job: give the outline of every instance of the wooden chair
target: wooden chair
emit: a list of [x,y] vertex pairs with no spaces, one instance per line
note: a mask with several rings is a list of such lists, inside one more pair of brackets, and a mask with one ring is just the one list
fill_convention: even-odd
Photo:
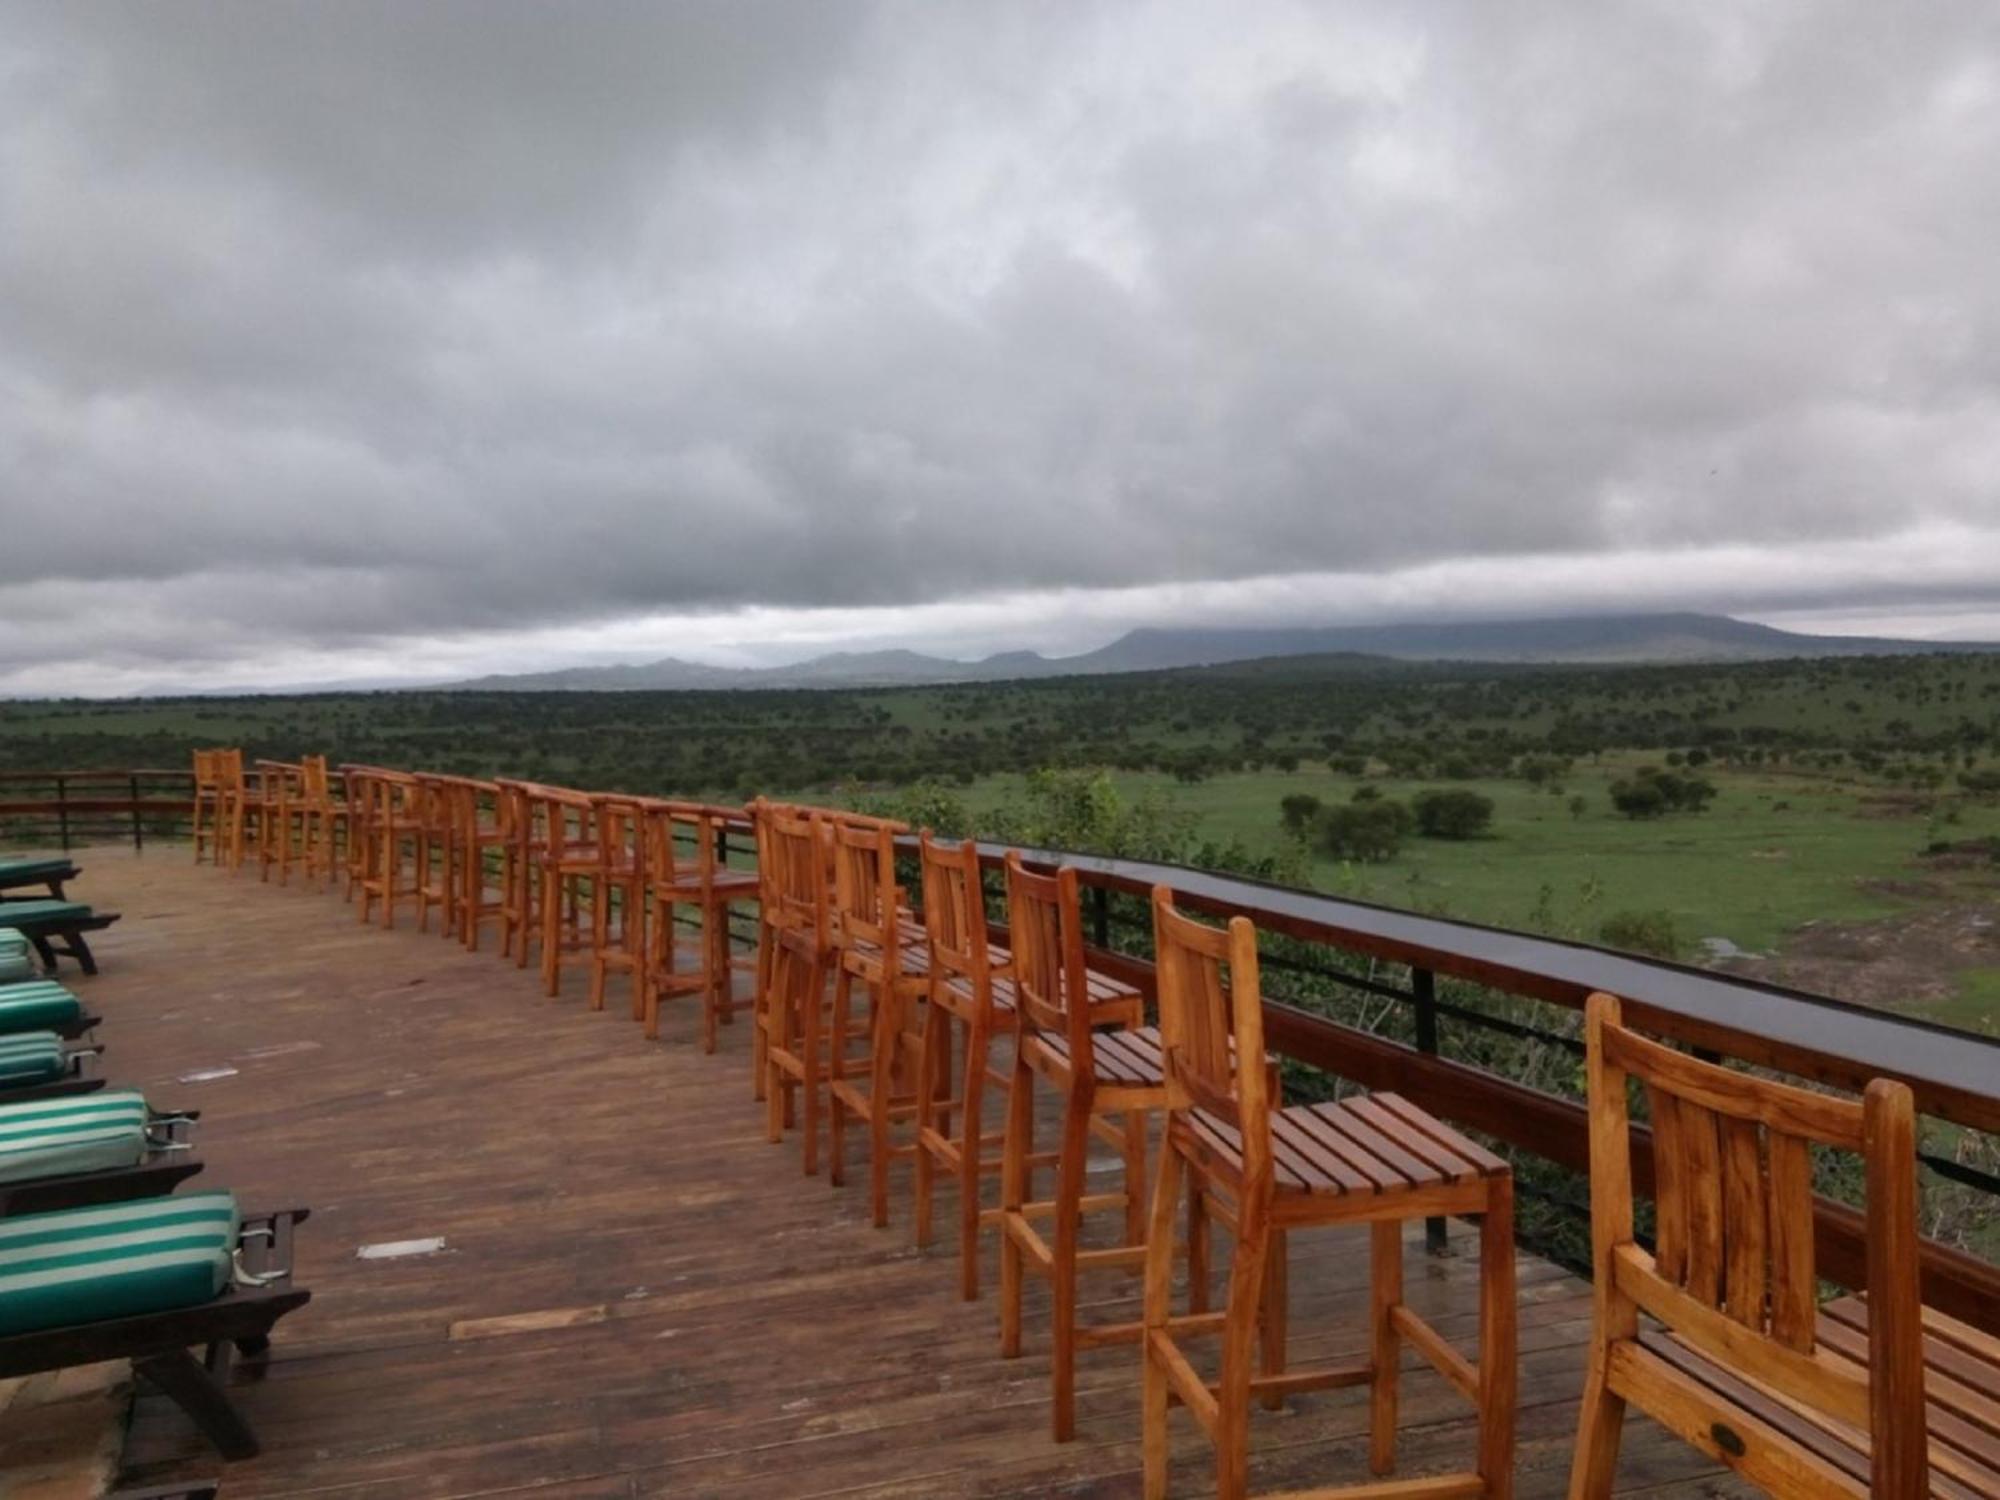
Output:
[[562,970],[567,961],[588,962],[593,949],[592,937],[586,930],[584,885],[597,883],[605,874],[593,826],[592,804],[588,795],[556,787],[538,786],[533,795],[543,836],[532,852],[538,886],[540,969],[545,993],[550,999],[559,996]]
[[[1009,851],[1006,864],[1012,978],[1019,1036],[1009,1089],[1001,1178],[1000,1316],[1002,1357],[1021,1353],[1023,1273],[1029,1270],[1050,1280],[1052,1307],[1052,1427],[1057,1442],[1075,1435],[1075,1359],[1079,1349],[1138,1339],[1139,1324],[1079,1326],[1078,1274],[1107,1268],[1136,1274],[1145,1262],[1146,1120],[1167,1102],[1159,1032],[1134,1026],[1128,1010],[1123,1029],[1098,1032],[1085,960],[1076,871],[1066,866],[1051,876],[1028,871],[1017,852]],[[1061,1137],[1053,1161],[1056,1177],[1053,1199],[1029,1201],[1034,1152],[1034,1091],[1037,1078],[1052,1086],[1062,1101]],[[1090,1195],[1084,1192],[1089,1140],[1094,1134],[1114,1145],[1122,1159],[1124,1190]],[[1123,1245],[1087,1249],[1081,1244],[1084,1214],[1102,1209],[1123,1210]],[[1043,1218],[1052,1219],[1052,1242],[1035,1227]]]
[[[1873,1081],[1859,1101],[1822,1095],[1695,1059],[1624,1027],[1618,1000],[1598,993],[1586,1005],[1595,1302],[1591,1357],[1569,1494],[1578,1500],[1610,1494],[1628,1402],[1773,1495],[1917,1500],[1930,1495],[2000,1496],[2000,1341],[1920,1306],[1913,1098],[1905,1084]],[[1815,1145],[1862,1156],[1867,1198],[1866,1293],[1817,1308],[1812,1155]],[[1635,1238],[1628,1083],[1644,1087],[1651,1110],[1656,1237],[1650,1255]]]
[[[499,788],[493,783],[460,777],[451,779],[448,787],[455,838],[461,852],[458,895],[458,937],[468,951],[477,951],[483,924],[487,918],[503,919],[506,902],[506,851],[514,836],[507,822]],[[498,889],[489,884],[489,864],[497,865]]]
[[458,937],[460,867],[464,856],[458,838],[450,778],[434,773],[417,773],[412,803],[415,820],[413,893],[416,899],[419,932],[428,932],[431,912],[435,907],[440,917],[439,935],[448,940]]
[[418,785],[415,778],[398,772],[375,769],[368,771],[362,787],[369,807],[366,823],[368,854],[366,873],[361,881],[358,919],[364,924],[370,920],[376,901],[381,903],[379,922],[386,930],[394,927],[398,900],[413,892],[419,872],[413,872],[409,881],[405,883],[405,847],[414,851],[419,836]]
[[512,958],[518,968],[527,968],[535,936],[541,859],[548,844],[542,806],[531,783],[502,779],[495,782],[496,823],[503,834],[500,879],[500,955]]
[[[835,983],[826,1053],[828,1073],[830,1180],[837,1187],[845,1182],[845,1131],[851,1117],[868,1129],[871,1217],[877,1228],[888,1224],[888,1173],[893,1158],[915,1155],[914,1133],[909,1140],[895,1140],[893,1125],[904,1120],[914,1127],[921,1033],[916,1008],[928,988],[928,956],[921,931],[906,914],[896,880],[895,838],[906,827],[892,821],[841,814],[825,816],[834,867],[832,941],[835,952]],[[852,997],[857,982],[868,992],[868,1013],[864,1021],[856,1015]]]
[[280,886],[292,885],[292,859],[300,847],[298,820],[302,814],[302,777],[298,763],[291,760],[261,760],[256,763],[256,809],[258,813],[256,836],[256,861],[258,865],[258,880],[270,880],[270,872],[276,868]]
[[762,869],[761,898],[770,957],[761,972],[758,1020],[762,1032],[768,1139],[780,1143],[787,1123],[796,1120],[801,1127],[803,1171],[810,1176],[818,1171],[819,1132],[826,1080],[827,976],[834,962],[830,922],[830,895],[822,826],[804,809],[760,801],[752,805]]
[[252,828],[261,810],[259,790],[245,772],[241,748],[229,748],[214,752],[213,766],[217,781],[221,825],[217,851],[227,850],[227,863],[231,869],[240,869],[247,853]]
[[337,853],[344,830],[347,809],[334,798],[327,757],[323,755],[307,755],[299,763],[298,814],[301,822],[298,831],[300,863],[304,877],[323,887],[331,879],[337,867]]
[[222,836],[221,787],[219,776],[220,751],[198,749],[192,752],[194,790],[191,825],[195,862],[201,863],[205,849],[211,862],[222,863]]
[[373,809],[373,793],[370,785],[371,768],[347,763],[340,768],[343,791],[343,826],[344,838],[340,851],[340,869],[343,874],[343,898],[351,901],[369,876],[373,857],[373,844],[370,822]]
[[[1370,1386],[1370,1468],[1379,1476],[1393,1470],[1400,1346],[1406,1341],[1478,1407],[1478,1451],[1474,1470],[1425,1478],[1287,1491],[1288,1496],[1396,1497],[1402,1499],[1511,1495],[1516,1381],[1512,1178],[1506,1163],[1391,1093],[1276,1109],[1264,1043],[1255,931],[1245,917],[1217,930],[1180,915],[1164,886],[1154,891],[1155,948],[1169,1109],[1147,1251],[1142,1361],[1144,1494],[1151,1500],[1167,1495],[1168,1407],[1177,1400],[1192,1412],[1216,1449],[1218,1497],[1237,1500],[1246,1494],[1250,1399],[1345,1385]],[[1372,1232],[1371,1356],[1360,1363],[1303,1371],[1283,1369],[1283,1236],[1299,1227],[1366,1222]],[[1412,1311],[1402,1298],[1403,1223],[1437,1214],[1478,1214],[1481,1224],[1480,1360],[1476,1368]],[[1215,1204],[1235,1238],[1224,1310],[1171,1316],[1171,1229],[1183,1183]],[[1189,1337],[1221,1335],[1220,1379],[1212,1384],[1197,1373],[1182,1346]],[[1262,1374],[1251,1369],[1261,1334]]]
[[[645,939],[641,1011],[647,1037],[658,1037],[661,998],[690,994],[701,997],[704,1051],[715,1052],[718,1023],[734,1020],[733,965],[729,947],[728,908],[734,902],[760,899],[762,879],[758,872],[732,871],[721,863],[719,846],[729,812],[696,804],[663,801],[649,804],[644,825],[644,881],[651,898],[651,916]],[[693,906],[701,922],[697,961],[693,968],[681,968],[675,926],[677,909]]]
[[[977,846],[969,839],[952,846],[939,843],[925,829],[919,840],[929,984],[915,1093],[917,1104],[914,1234],[919,1247],[930,1242],[934,1176],[938,1170],[958,1180],[960,1295],[969,1302],[978,1296],[982,1174],[999,1171],[1004,1133],[987,1134],[984,1127],[987,1084],[997,1084],[1003,1094],[1013,1074],[993,1069],[990,1056],[993,1040],[1013,1034],[1015,1009],[1011,984],[1004,992],[1004,1005],[996,995],[996,979],[1006,981],[1011,954],[990,944]],[[955,1031],[961,1041],[962,1068],[956,1094],[950,1093]]]
[[645,904],[644,842],[649,806],[639,798],[600,794],[591,799],[589,825],[597,846],[591,876],[590,1009],[603,1010],[609,974],[618,971],[631,980],[631,1014],[636,1021],[644,1016],[648,925]]

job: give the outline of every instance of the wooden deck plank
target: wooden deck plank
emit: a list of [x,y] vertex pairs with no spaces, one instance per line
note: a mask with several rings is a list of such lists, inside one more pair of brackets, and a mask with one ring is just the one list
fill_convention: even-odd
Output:
[[[959,1303],[949,1244],[914,1252],[900,1176],[892,1228],[869,1228],[863,1193],[802,1177],[795,1145],[769,1146],[747,1088],[747,1026],[726,1029],[715,1057],[691,1045],[691,1016],[673,1012],[661,1043],[643,1042],[615,982],[606,1012],[585,1010],[581,974],[551,1003],[530,972],[411,931],[362,927],[339,899],[188,864],[185,850],[168,845],[143,855],[91,850],[79,890],[126,915],[101,945],[104,974],[78,984],[106,1019],[107,1071],[163,1103],[200,1107],[207,1183],[235,1187],[248,1205],[309,1204],[316,1212],[300,1235],[298,1276],[316,1299],[280,1327],[269,1368],[242,1372],[236,1393],[267,1443],[262,1457],[226,1470],[226,1500],[297,1496],[590,1500],[617,1495],[1128,1496],[1137,1494],[1137,1392],[1129,1349],[1087,1353],[1079,1370],[1079,1440],[1049,1442],[1041,1288],[1029,1292],[1029,1353],[1001,1361],[992,1302]],[[1564,1487],[1589,1307],[1587,1288],[1541,1261],[1521,1264],[1521,1497],[1557,1497]],[[1255,1483],[1278,1488],[1365,1474],[1366,1396],[1329,1391],[1252,1426]],[[1294,1236],[1292,1349],[1301,1361],[1363,1351],[1366,1341],[1361,1240],[1337,1232]],[[1404,1388],[1403,1474],[1461,1466],[1473,1448],[1470,1414],[1442,1382],[1412,1362]],[[128,1483],[150,1483],[219,1469],[171,1405],[141,1400],[125,1452]],[[1733,1493],[1698,1454],[1635,1422],[1622,1475],[1624,1492],[1664,1498]],[[1409,1297],[1448,1337],[1473,1338],[1477,1257],[1430,1260],[1411,1245]],[[1210,1471],[1190,1424],[1178,1424],[1177,1492],[1202,1494]],[[1085,1284],[1093,1318],[1136,1311],[1137,1281]],[[442,1254],[399,1260],[357,1260],[360,1245],[443,1236]],[[183,1085],[178,1078],[225,1065],[234,1075]]]

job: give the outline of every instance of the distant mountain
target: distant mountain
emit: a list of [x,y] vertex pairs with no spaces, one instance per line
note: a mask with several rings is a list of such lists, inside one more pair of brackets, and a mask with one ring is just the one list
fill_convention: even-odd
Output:
[[834,653],[774,668],[726,668],[666,658],[651,663],[492,676],[450,685],[457,690],[532,691],[805,688],[892,686],[1162,670],[1308,655],[1383,660],[1529,663],[1714,662],[1934,652],[2000,651],[2000,643],[1932,642],[1889,638],[1806,635],[1717,615],[1675,613],[1524,620],[1272,629],[1136,629],[1095,651],[1053,659],[1031,651],[1010,651],[967,663],[907,650]]

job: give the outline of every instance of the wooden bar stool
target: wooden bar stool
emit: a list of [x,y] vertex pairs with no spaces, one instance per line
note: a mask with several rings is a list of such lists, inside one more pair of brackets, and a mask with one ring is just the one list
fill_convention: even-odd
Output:
[[373,844],[370,823],[373,806],[369,768],[350,764],[341,767],[341,776],[344,792],[344,841],[341,847],[340,868],[344,875],[343,898],[351,901],[367,879],[371,869]]
[[[1573,1500],[1610,1495],[1628,1403],[1773,1495],[1919,1500],[1929,1496],[2000,1496],[2000,1341],[1920,1304],[1915,1112],[1907,1085],[1876,1079],[1859,1100],[1820,1094],[1697,1060],[1624,1027],[1618,1000],[1599,993],[1586,1006],[1594,1304],[1590,1360],[1569,1492]],[[1819,1306],[1814,1238],[1813,1147],[1860,1155],[1866,1176],[1865,1293]],[[1652,1254],[1635,1240],[1628,1085],[1641,1083],[1650,1101],[1656,1222]]]
[[240,869],[247,853],[250,830],[260,814],[260,798],[254,782],[245,772],[241,748],[229,748],[215,752],[214,768],[217,778],[221,824],[217,852],[225,852],[230,869]]
[[416,823],[414,843],[415,878],[413,892],[416,900],[419,932],[428,932],[431,912],[435,907],[440,916],[439,936],[448,940],[457,937],[459,868],[463,855],[458,843],[449,778],[433,773],[416,774],[413,806]]
[[631,983],[631,1012],[636,1021],[644,1014],[647,923],[645,903],[644,841],[648,807],[639,799],[601,794],[591,799],[589,824],[596,843],[591,875],[590,1009],[603,1010],[608,976],[615,971],[629,976]]
[[768,1139],[780,1143],[788,1121],[797,1120],[802,1132],[803,1170],[808,1176],[817,1173],[820,1122],[826,1085],[827,977],[835,961],[830,925],[830,895],[823,827],[803,809],[761,802],[752,806],[759,833],[763,907],[770,954],[757,1016],[765,1036],[764,1055]]
[[542,785],[534,792],[546,841],[535,851],[539,865],[539,921],[540,969],[545,993],[550,999],[559,996],[562,968],[569,961],[588,962],[593,946],[590,933],[586,930],[584,884],[598,881],[604,872],[593,827],[592,805],[587,795]]
[[[1275,1109],[1264,1042],[1255,930],[1245,917],[1217,930],[1178,914],[1164,886],[1153,893],[1156,962],[1169,1103],[1146,1262],[1143,1374],[1144,1494],[1151,1500],[1167,1495],[1168,1417],[1172,1402],[1187,1405],[1215,1447],[1220,1500],[1239,1500],[1246,1494],[1250,1398],[1348,1385],[1370,1385],[1370,1468],[1379,1476],[1393,1470],[1400,1346],[1406,1341],[1476,1405],[1480,1422],[1476,1466],[1471,1471],[1418,1479],[1287,1491],[1288,1496],[1396,1497],[1400,1500],[1511,1495],[1516,1380],[1512,1180],[1506,1163],[1392,1093]],[[1372,1234],[1371,1358],[1353,1365],[1283,1372],[1283,1306],[1268,1293],[1271,1276],[1282,1278],[1282,1236],[1301,1227],[1366,1222]],[[1441,1213],[1481,1216],[1480,1362],[1476,1368],[1408,1307],[1402,1296],[1403,1223]],[[1171,1316],[1171,1228],[1183,1184],[1226,1205],[1235,1240],[1223,1312]],[[1210,1383],[1197,1373],[1182,1346],[1189,1337],[1221,1335],[1220,1380]],[[1261,1331],[1264,1373],[1251,1370]]]
[[[1009,851],[1006,862],[1012,980],[1019,1033],[1009,1094],[1001,1179],[1000,1306],[1002,1356],[1021,1353],[1023,1272],[1032,1272],[1050,1281],[1052,1309],[1052,1429],[1056,1441],[1068,1441],[1075,1430],[1075,1362],[1079,1349],[1138,1339],[1140,1324],[1081,1326],[1078,1315],[1078,1274],[1110,1268],[1134,1275],[1144,1266],[1146,1120],[1166,1099],[1158,1030],[1130,1027],[1100,1032],[1091,1006],[1075,870],[1065,866],[1051,876],[1028,871],[1017,851]],[[1063,1103],[1054,1197],[1030,1202],[1034,1149],[1034,1091],[1037,1078],[1054,1088]],[[1124,1190],[1097,1194],[1084,1193],[1089,1140],[1094,1135],[1115,1147],[1122,1162]],[[1106,1209],[1123,1212],[1123,1245],[1085,1249],[1081,1243],[1085,1214]],[[1040,1219],[1053,1220],[1049,1239],[1035,1225]]]
[[[657,801],[647,805],[644,829],[645,885],[652,901],[650,923],[645,935],[642,991],[638,998],[647,1038],[658,1037],[661,998],[689,994],[701,997],[704,1051],[715,1052],[718,1023],[734,1020],[733,967],[729,949],[728,908],[732,902],[760,899],[760,873],[728,870],[719,860],[719,847],[728,812],[696,804]],[[675,924],[677,908],[691,905],[700,917],[698,960],[692,969],[679,966]]]
[[[845,1183],[845,1129],[850,1116],[868,1129],[871,1216],[877,1228],[888,1224],[888,1174],[892,1158],[915,1155],[916,1086],[922,1041],[916,1007],[928,988],[928,952],[921,932],[904,910],[896,880],[895,838],[905,825],[843,814],[827,817],[835,875],[832,938],[835,954],[835,984],[827,1046],[831,1183]],[[852,995],[857,982],[868,992],[867,1019],[856,1017]],[[899,1120],[912,1123],[911,1139],[897,1141],[892,1128]]]
[[257,810],[255,848],[260,881],[268,882],[273,868],[279,868],[281,885],[288,883],[291,822],[294,782],[297,772],[296,764],[261,758],[256,762],[255,805]]
[[[961,1297],[973,1301],[978,1295],[978,1235],[983,1174],[1000,1170],[1004,1132],[987,1133],[984,1126],[987,1085],[994,1084],[1003,1100],[1013,1073],[992,1067],[991,1043],[1015,1031],[1012,985],[1005,987],[1003,1004],[997,991],[1008,975],[1009,953],[990,944],[978,849],[969,838],[955,845],[939,844],[926,829],[920,836],[920,864],[929,979],[920,1053],[915,1170],[914,1237],[919,1247],[929,1244],[935,1172],[957,1179]],[[955,1038],[963,1061],[956,1094],[950,1094]]]
[[404,879],[405,847],[414,849],[420,832],[416,802],[418,789],[415,779],[404,774],[377,769],[369,772],[364,788],[369,804],[367,827],[369,856],[367,872],[361,883],[360,922],[369,922],[375,901],[381,901],[380,923],[386,930],[394,927],[397,901],[414,891],[415,874],[407,884]]
[[[506,851],[514,835],[506,822],[499,788],[493,783],[463,777],[450,780],[449,788],[456,839],[461,852],[459,891],[459,939],[468,951],[478,950],[482,926],[487,918],[503,919],[506,902]],[[497,866],[498,888],[489,884],[489,866]]]
[[194,792],[192,807],[191,825],[195,862],[201,863],[206,848],[211,863],[222,864],[222,828],[221,787],[218,768],[221,751],[198,749],[192,752]]
[[336,853],[345,816],[343,807],[334,800],[327,758],[323,755],[307,755],[299,763],[298,801],[300,860],[303,876],[323,889],[336,870]]
[[538,929],[536,921],[540,887],[542,857],[548,845],[544,808],[532,784],[503,778],[496,781],[496,822],[506,835],[502,848],[500,932],[502,957],[511,957],[518,968],[527,968]]

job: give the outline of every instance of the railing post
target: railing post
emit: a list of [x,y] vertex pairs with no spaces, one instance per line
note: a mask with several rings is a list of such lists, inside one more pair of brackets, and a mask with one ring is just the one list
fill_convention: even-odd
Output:
[[143,829],[139,798],[138,776],[134,773],[129,776],[130,812],[135,853],[143,853]]
[[70,848],[69,821],[66,794],[66,778],[59,774],[56,778],[56,785],[58,808],[59,836],[61,847],[66,854]]
[[1109,890],[1104,885],[1091,886],[1091,911],[1092,945],[1101,950],[1110,949]]
[[[1415,1042],[1418,1051],[1427,1056],[1436,1056],[1438,1051],[1438,1023],[1435,974],[1430,969],[1413,966],[1411,970],[1412,994],[1414,1009]],[[1426,1249],[1433,1256],[1448,1254],[1447,1225],[1443,1217],[1426,1218]]]

